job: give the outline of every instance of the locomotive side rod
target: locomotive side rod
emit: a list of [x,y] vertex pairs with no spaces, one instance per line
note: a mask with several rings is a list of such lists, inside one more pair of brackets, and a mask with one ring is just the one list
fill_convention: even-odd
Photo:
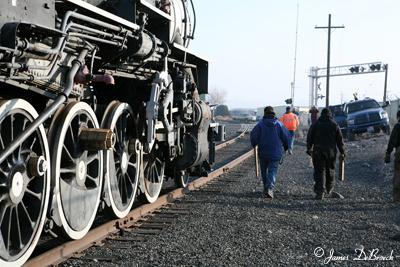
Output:
[[38,118],[37,118],[15,139],[9,144],[7,148],[2,151],[0,155],[0,164],[22,143],[46,120],[66,101],[73,88],[74,82],[74,78],[79,69],[83,66],[85,58],[89,50],[88,48],[84,48],[81,52],[79,56],[74,60],[73,60],[71,68],[66,80],[66,89],[55,99],[53,103],[40,114]]

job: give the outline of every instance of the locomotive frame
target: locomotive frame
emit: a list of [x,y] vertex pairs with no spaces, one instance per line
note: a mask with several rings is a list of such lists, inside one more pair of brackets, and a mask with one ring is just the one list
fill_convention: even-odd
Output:
[[188,46],[195,30],[195,12],[192,1],[182,0],[8,0],[0,2],[0,219],[0,265],[5,266],[22,265],[32,253],[43,229],[53,234],[71,239],[80,239],[89,231],[101,202],[111,216],[122,218],[126,216],[137,196],[153,203],[158,197],[164,179],[173,178],[178,186],[186,187],[189,175],[204,175],[213,162],[215,150],[215,128],[210,107],[199,96],[208,92],[208,61],[190,52]]

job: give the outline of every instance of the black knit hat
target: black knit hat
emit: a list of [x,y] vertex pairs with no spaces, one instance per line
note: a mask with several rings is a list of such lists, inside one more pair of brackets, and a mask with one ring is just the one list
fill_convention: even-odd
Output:
[[264,115],[275,115],[275,114],[274,110],[272,106],[269,106],[265,107],[264,111]]
[[331,111],[327,108],[323,108],[325,109],[322,109],[321,114],[321,116],[327,116],[331,117],[332,115]]

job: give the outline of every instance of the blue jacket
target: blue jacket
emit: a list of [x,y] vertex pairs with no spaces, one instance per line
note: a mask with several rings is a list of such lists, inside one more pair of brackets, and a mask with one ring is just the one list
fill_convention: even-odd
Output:
[[262,119],[253,129],[250,135],[252,147],[258,146],[259,153],[261,160],[274,161],[278,161],[281,159],[283,152],[283,147],[286,151],[288,147],[288,131],[279,120],[272,116],[267,116]]

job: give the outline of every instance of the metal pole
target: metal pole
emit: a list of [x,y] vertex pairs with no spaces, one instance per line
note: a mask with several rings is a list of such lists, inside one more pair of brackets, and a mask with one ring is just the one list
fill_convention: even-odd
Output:
[[330,79],[330,52],[331,34],[331,14],[329,14],[328,25],[328,38],[327,57],[327,68],[326,87],[326,107],[330,106],[329,105],[329,85]]
[[385,73],[384,88],[383,103],[383,105],[385,105],[387,97],[387,84],[388,68],[388,64],[386,64],[384,65],[385,69]]
[[334,28],[334,29],[339,28],[344,28],[344,26],[331,26],[331,14],[329,14],[328,25],[329,26],[320,27],[316,26],[315,29],[328,29],[328,35],[327,62],[327,67],[326,74],[327,72],[326,79],[326,105],[328,108],[329,104],[329,93],[330,87],[329,89],[330,73],[330,51],[331,33],[331,29]]
[[297,1],[297,10],[296,25],[296,29],[295,48],[294,62],[293,77],[293,81],[291,85],[291,95],[292,103],[291,105],[293,108],[294,104],[294,98],[296,82],[296,74],[297,56],[298,36],[299,12],[299,4]]
[[309,85],[309,107],[311,108],[313,106],[314,100],[314,79],[315,81],[314,72],[314,67],[312,67],[310,68]]

